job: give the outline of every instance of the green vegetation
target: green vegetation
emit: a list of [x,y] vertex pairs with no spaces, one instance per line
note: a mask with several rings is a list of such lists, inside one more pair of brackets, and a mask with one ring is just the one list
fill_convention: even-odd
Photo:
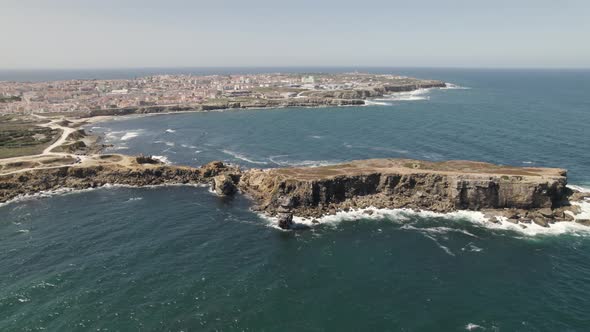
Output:
[[4,103],[20,101],[22,100],[20,96],[0,96],[0,103]]
[[28,155],[39,154],[56,139],[58,138],[61,132],[60,130],[37,126],[38,122],[25,118],[14,116],[0,116],[0,158],[7,158]]

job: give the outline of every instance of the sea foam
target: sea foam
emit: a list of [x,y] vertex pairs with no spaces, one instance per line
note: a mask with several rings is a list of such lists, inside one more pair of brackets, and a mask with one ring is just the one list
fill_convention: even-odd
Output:
[[[578,236],[590,236],[590,227],[574,222],[556,222],[545,228],[534,223],[526,224],[517,224],[510,222],[507,218],[498,216],[498,222],[491,222],[482,212],[461,210],[448,213],[441,213],[422,210],[418,211],[409,209],[380,209],[373,207],[344,211],[339,211],[335,214],[313,219],[294,216],[293,221],[296,227],[316,227],[320,225],[333,227],[337,227],[342,222],[365,220],[385,220],[402,224],[401,229],[412,230],[434,234],[434,233],[455,232],[462,233],[471,237],[478,237],[466,230],[455,228],[438,226],[422,227],[416,227],[412,222],[412,217],[429,218],[442,218],[467,221],[474,225],[496,231],[510,231],[520,235],[528,236],[572,234]],[[580,204],[583,211],[577,218],[585,218],[590,215],[590,202],[574,203]],[[263,219],[268,221],[271,227],[278,228],[278,219],[260,214]]]
[[269,163],[262,161],[257,161],[250,158],[244,155],[233,151],[227,150],[223,149],[225,150],[221,150],[222,152],[235,158],[241,160],[245,161],[249,163],[255,164],[259,164],[264,165]]

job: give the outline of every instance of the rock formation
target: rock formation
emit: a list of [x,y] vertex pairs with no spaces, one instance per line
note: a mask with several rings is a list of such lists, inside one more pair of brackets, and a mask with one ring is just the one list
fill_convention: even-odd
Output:
[[282,219],[286,212],[309,218],[352,208],[405,208],[429,210],[439,212],[449,212],[457,210],[491,210],[514,215],[516,219],[527,218],[545,227],[549,221],[567,220],[568,198],[572,193],[566,186],[566,171],[562,169],[507,167],[478,162],[464,161],[433,162],[398,159],[356,161],[339,165],[310,168],[292,168],[245,171],[239,185],[242,191],[249,194],[259,204],[258,209]]
[[18,196],[63,188],[81,189],[112,184],[139,186],[169,184],[210,184],[215,193],[222,196],[234,195],[239,190],[252,198],[257,205],[256,209],[277,218],[280,228],[294,228],[293,215],[314,218],[344,210],[373,207],[378,208],[407,208],[440,212],[449,212],[459,210],[479,210],[490,216],[493,223],[499,216],[516,223],[534,223],[544,226],[556,221],[576,221],[583,224],[590,222],[573,217],[581,212],[578,205],[571,205],[570,201],[587,199],[588,194],[574,193],[566,187],[566,171],[562,169],[500,166],[481,162],[463,161],[432,162],[402,159],[381,159],[357,161],[332,166],[316,167],[241,170],[236,167],[226,165],[221,162],[212,162],[199,168],[166,165],[146,156],[131,157],[120,155],[98,155],[84,159],[78,164],[23,170],[0,175],[0,203]]
[[213,162],[198,168],[139,162],[149,157],[139,157],[135,158],[119,155],[102,155],[99,160],[93,160],[85,164],[71,165],[41,169],[37,169],[14,173],[0,176],[0,202],[5,202],[20,195],[26,195],[44,191],[49,191],[64,188],[81,189],[99,187],[108,184],[115,184],[137,186],[159,185],[166,184],[209,184],[214,177],[229,173],[234,174],[239,172],[238,168],[225,165],[220,162]]

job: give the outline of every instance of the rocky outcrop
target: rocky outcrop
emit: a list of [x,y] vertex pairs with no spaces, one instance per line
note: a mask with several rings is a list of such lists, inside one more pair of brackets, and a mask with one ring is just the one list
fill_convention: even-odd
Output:
[[211,183],[211,189],[217,194],[221,196],[229,196],[234,194],[237,192],[237,188],[236,184],[239,180],[239,175],[233,174],[222,174],[214,177]]
[[115,184],[137,186],[143,186],[169,184],[209,184],[214,177],[229,173],[235,174],[239,172],[238,168],[225,165],[220,162],[213,162],[198,168],[185,167],[150,163],[141,164],[134,161],[129,161],[130,157],[112,155],[111,159],[115,157],[122,158],[116,161],[86,165],[75,165],[44,169],[38,169],[0,176],[0,202],[5,202],[20,195],[32,194],[43,191],[49,191],[64,188],[81,189],[99,187],[108,184]]
[[293,215],[314,218],[350,209],[371,208],[407,208],[440,212],[449,212],[457,210],[478,210],[488,215],[493,223],[499,216],[515,223],[534,223],[547,227],[551,222],[574,220],[584,225],[585,220],[576,217],[581,211],[579,205],[571,205],[570,201],[587,199],[590,194],[574,193],[566,187],[566,170],[551,168],[510,167],[469,161],[430,162],[404,159],[380,159],[356,161],[338,165],[320,167],[240,170],[236,167],[226,165],[221,162],[212,162],[198,168],[167,165],[147,156],[130,157],[122,155],[96,155],[85,159],[81,164],[59,166],[26,170],[0,175],[0,203],[18,196],[63,188],[81,189],[113,184],[140,186],[171,184],[210,184],[214,192],[221,196],[230,196],[240,191],[252,197],[257,205],[255,209],[277,218],[279,226],[286,229],[294,228]]
[[299,216],[316,217],[345,209],[374,207],[381,208],[403,208],[422,209],[440,212],[449,212],[462,209],[473,210],[508,209],[533,211],[537,214],[522,213],[524,217],[543,220],[555,217],[553,211],[566,203],[571,192],[566,187],[566,171],[561,169],[508,167],[469,161],[432,162],[396,159],[358,161],[339,165],[311,168],[293,168],[245,171],[239,187],[255,199],[259,209],[271,215],[277,215],[289,212]]

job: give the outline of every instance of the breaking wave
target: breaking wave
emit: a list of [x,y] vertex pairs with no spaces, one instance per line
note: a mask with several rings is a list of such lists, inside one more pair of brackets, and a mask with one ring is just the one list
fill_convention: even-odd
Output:
[[387,95],[381,98],[372,99],[372,101],[380,102],[395,101],[410,101],[429,100],[430,97],[427,95],[431,89],[417,89],[417,90],[405,92],[398,92]]
[[262,161],[258,161],[251,159],[244,155],[239,153],[224,149],[220,151],[235,158],[241,160],[248,162],[248,163],[265,165],[269,163]]
[[269,159],[272,163],[282,167],[304,167],[302,166],[311,167],[328,166],[332,165],[337,164],[342,161],[318,160],[320,161],[312,160],[280,160],[281,158],[288,157],[288,155],[277,155],[275,156],[270,156]]
[[153,155],[152,158],[160,161],[166,164],[171,164],[171,163],[167,156],[163,156]]
[[452,89],[459,90],[468,90],[472,88],[466,87],[465,87],[457,85],[450,83],[445,83],[446,86],[442,88],[439,89],[444,90],[454,90]]
[[[463,229],[443,226],[418,226],[413,219],[417,217],[424,219],[442,218],[447,219],[468,221],[472,225],[496,231],[507,231],[530,237],[540,235],[553,235],[570,234],[578,236],[590,236],[590,227],[574,222],[556,222],[545,228],[534,223],[526,224],[509,222],[507,218],[498,216],[498,222],[491,222],[482,212],[462,210],[448,213],[440,213],[428,211],[417,211],[409,209],[380,209],[373,207],[346,211],[340,211],[332,215],[326,215],[319,218],[305,218],[294,216],[293,220],[296,225],[303,227],[316,227],[320,225],[335,227],[343,222],[366,220],[385,220],[402,224],[401,229],[423,232],[429,235],[449,233],[461,233],[469,237],[478,238],[475,234]],[[573,203],[582,207],[582,213],[576,216],[576,219],[590,219],[590,201],[587,202]],[[273,227],[278,228],[278,222],[277,218],[260,215]]]

